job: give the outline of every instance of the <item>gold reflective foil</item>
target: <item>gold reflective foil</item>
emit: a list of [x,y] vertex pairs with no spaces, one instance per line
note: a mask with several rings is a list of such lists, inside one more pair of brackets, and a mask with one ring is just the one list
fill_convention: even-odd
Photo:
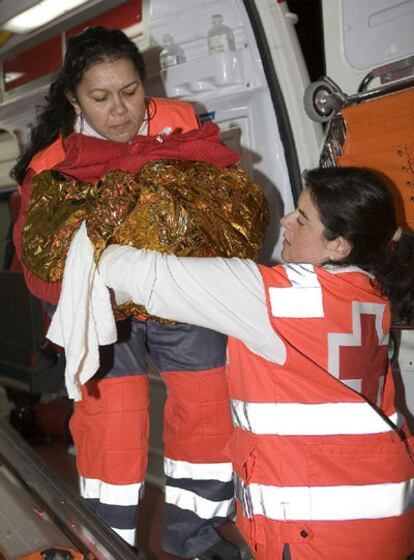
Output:
[[95,248],[95,256],[97,263],[103,250],[112,242],[111,240],[114,230],[121,225],[129,214],[135,207],[138,201],[140,191],[138,175],[118,170],[112,170],[97,185],[97,189],[94,201],[93,210],[86,218],[86,223],[89,237]]
[[83,183],[54,171],[44,171],[34,177],[33,182],[33,190],[26,221],[23,231],[23,258],[26,266],[38,276],[44,280],[53,282],[62,279],[65,258],[74,234],[82,222],[90,213],[96,193],[96,186],[87,183]]
[[[62,278],[65,259],[72,237],[82,221],[86,219],[88,234],[95,248],[96,261],[106,246],[114,243],[155,250],[180,256],[194,256],[201,257],[216,256],[258,259],[268,221],[268,207],[262,189],[250,180],[242,170],[234,168],[219,168],[209,163],[178,160],[157,160],[147,163],[137,175],[114,169],[95,185],[80,182],[52,171],[44,171],[33,178],[33,193],[23,234],[24,259],[26,266],[43,279],[53,282]],[[144,308],[131,302],[115,308],[115,317],[119,319],[139,313],[148,316]]]

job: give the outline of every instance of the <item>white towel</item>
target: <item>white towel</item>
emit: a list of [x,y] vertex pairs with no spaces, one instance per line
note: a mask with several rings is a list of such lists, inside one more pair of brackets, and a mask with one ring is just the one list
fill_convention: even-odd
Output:
[[117,339],[116,328],[111,302],[109,289],[105,286],[94,262],[93,247],[88,237],[85,221],[73,237],[66,259],[60,298],[48,331],[47,336],[52,342],[64,347],[66,360],[65,383],[69,398],[80,400],[81,394],[80,387],[96,373],[99,367],[99,345],[106,345],[114,343]]

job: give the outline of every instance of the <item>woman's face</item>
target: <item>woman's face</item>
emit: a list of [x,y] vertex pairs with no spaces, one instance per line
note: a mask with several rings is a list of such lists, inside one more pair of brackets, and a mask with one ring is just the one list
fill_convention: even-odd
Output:
[[95,131],[109,140],[123,143],[127,143],[138,133],[145,115],[144,89],[138,73],[132,61],[128,59],[119,59],[110,61],[98,62],[85,71],[82,79],[76,90],[76,99],[69,99],[77,115],[82,115]]
[[342,253],[338,254],[339,246],[342,242],[342,238],[338,238],[332,241],[328,241],[324,236],[324,227],[320,219],[318,211],[311,197],[309,190],[305,189],[299,197],[298,206],[296,210],[288,214],[281,219],[281,225],[285,228],[282,253],[281,254],[284,261],[294,263],[306,263],[319,265],[329,260],[338,260],[344,256]]

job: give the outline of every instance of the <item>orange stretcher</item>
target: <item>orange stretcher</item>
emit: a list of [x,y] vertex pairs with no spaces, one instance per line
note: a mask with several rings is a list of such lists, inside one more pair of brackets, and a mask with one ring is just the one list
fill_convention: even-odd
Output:
[[[313,83],[305,94],[304,102],[307,113],[314,120],[327,123],[324,144],[320,160],[320,166],[355,166],[371,169],[388,179],[394,196],[400,226],[406,230],[414,230],[414,80],[413,76],[414,58],[374,70],[362,82],[357,94],[345,95],[330,78],[323,78],[318,82]],[[375,89],[365,90],[374,77],[379,78],[382,84]],[[399,76],[402,69],[412,76],[392,81],[392,77]]]
[[356,105],[344,108],[341,113],[346,129],[345,141],[342,150],[342,155],[338,155],[336,162],[338,166],[350,166],[365,167],[381,173],[391,180],[392,184],[396,187],[393,191],[399,223],[403,229],[414,229],[414,88],[394,93]]

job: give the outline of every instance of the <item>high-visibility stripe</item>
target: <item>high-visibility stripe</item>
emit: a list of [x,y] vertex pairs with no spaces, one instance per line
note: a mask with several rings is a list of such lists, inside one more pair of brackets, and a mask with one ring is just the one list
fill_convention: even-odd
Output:
[[232,480],[232,465],[230,462],[222,463],[209,463],[205,464],[199,463],[193,463],[182,461],[173,460],[169,458],[164,458],[164,471],[167,476],[178,479],[185,478],[190,478],[194,480],[216,480],[224,482],[228,482]]
[[309,435],[313,436],[324,435],[371,434],[388,432],[394,430],[393,426],[366,402],[356,403],[332,403],[312,404],[290,403],[256,403],[237,400],[231,400],[232,417],[234,426],[249,432],[257,434],[280,435]]
[[356,272],[363,275],[367,276],[372,279],[375,277],[370,273],[356,266],[350,265],[343,266],[327,264],[322,267],[331,274],[337,274],[352,273]]
[[294,318],[319,318],[324,316],[322,292],[318,277],[312,265],[285,265],[284,267],[292,286],[284,288],[269,287],[269,295],[272,315],[275,317]]
[[135,529],[121,529],[113,528],[112,526],[112,530],[116,533],[122,538],[129,544],[134,547],[136,543],[136,536],[137,530]]
[[165,502],[174,505],[181,509],[191,511],[199,517],[203,519],[212,519],[216,517],[221,517],[226,518],[230,516],[234,513],[234,503],[233,499],[225,500],[217,502],[204,498],[193,492],[179,488],[174,487],[167,485],[165,489]]
[[143,489],[143,483],[139,483],[120,485],[110,484],[100,480],[82,477],[80,477],[80,492],[82,497],[86,499],[97,499],[102,503],[113,505],[125,506],[136,505],[139,503],[141,494]]
[[286,274],[293,288],[319,287],[320,285],[318,277],[312,264],[303,264],[290,263],[288,264],[282,265],[286,272]]
[[401,412],[397,411],[391,415],[390,414],[389,419],[393,424],[399,430],[403,427],[406,421],[404,416]]
[[396,483],[356,485],[305,487],[282,487],[253,483],[244,487],[240,479],[236,479],[236,495],[242,504],[245,517],[260,515],[273,520],[331,521],[386,518],[400,516],[414,507],[414,479]]

